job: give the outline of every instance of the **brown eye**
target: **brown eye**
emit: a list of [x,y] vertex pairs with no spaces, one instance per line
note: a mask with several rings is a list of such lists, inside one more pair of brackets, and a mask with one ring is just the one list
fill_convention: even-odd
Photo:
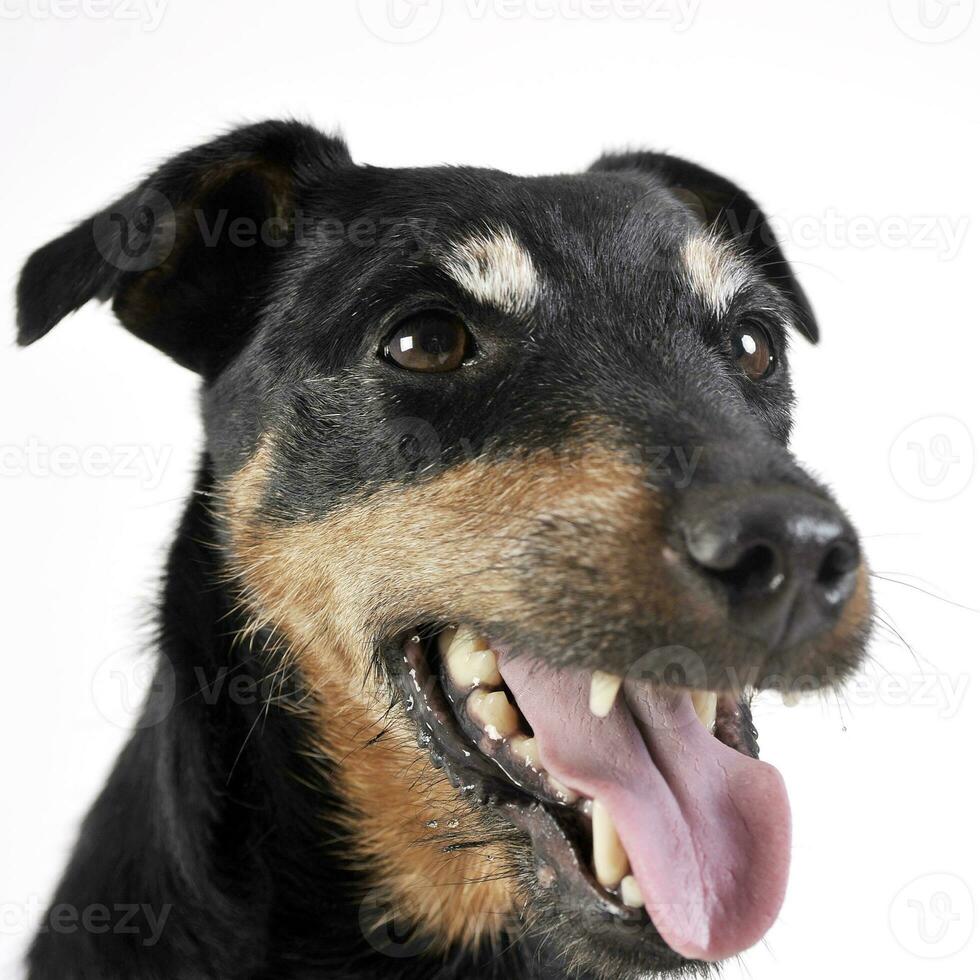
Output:
[[770,339],[766,331],[752,323],[737,328],[735,340],[735,357],[743,373],[752,381],[760,381],[771,374],[775,366],[775,359]]
[[414,371],[431,373],[452,371],[459,368],[469,353],[471,338],[467,327],[458,316],[444,311],[433,310],[417,313],[402,321],[382,348],[382,356],[387,360],[403,368]]

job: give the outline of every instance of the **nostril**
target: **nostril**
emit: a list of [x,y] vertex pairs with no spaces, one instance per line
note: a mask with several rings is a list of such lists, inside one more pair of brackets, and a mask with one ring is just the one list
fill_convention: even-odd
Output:
[[736,595],[742,596],[773,591],[782,581],[782,572],[777,554],[771,546],[765,543],[759,543],[749,547],[741,553],[734,565],[726,569],[707,569],[714,578],[722,582]]
[[750,634],[771,649],[790,649],[834,627],[862,581],[862,555],[853,530],[834,502],[808,490],[786,486],[705,487],[687,493],[676,520],[687,556],[702,582],[712,593],[712,611],[727,618],[739,633]]
[[818,584],[828,590],[836,588],[852,572],[857,568],[859,561],[857,547],[847,540],[838,540],[829,546],[822,560],[818,570],[816,580]]

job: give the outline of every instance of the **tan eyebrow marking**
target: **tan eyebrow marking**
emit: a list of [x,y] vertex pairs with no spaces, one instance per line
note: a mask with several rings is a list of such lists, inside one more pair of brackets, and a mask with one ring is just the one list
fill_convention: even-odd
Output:
[[511,314],[522,314],[530,310],[540,292],[541,284],[530,254],[509,229],[502,229],[477,234],[450,246],[439,262],[443,270],[474,298]]
[[688,237],[681,249],[681,257],[689,283],[693,289],[708,305],[716,315],[723,315],[737,293],[751,282],[753,277],[751,269],[731,246],[714,235],[707,233],[699,233]]

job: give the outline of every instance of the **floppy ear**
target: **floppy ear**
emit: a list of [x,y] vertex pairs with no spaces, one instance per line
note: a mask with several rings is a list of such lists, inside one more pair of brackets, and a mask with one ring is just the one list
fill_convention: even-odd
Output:
[[114,311],[123,325],[185,366],[211,377],[246,341],[275,261],[295,239],[294,217],[305,186],[316,185],[333,169],[352,163],[344,143],[311,127],[293,121],[270,121],[246,126],[170,159],[133,191],[37,251],[26,261],[18,286],[18,343],[28,345],[46,334],[60,320],[92,299],[112,300]]
[[694,208],[707,224],[756,262],[762,275],[781,291],[795,309],[795,322],[806,338],[815,343],[819,335],[813,310],[776,240],[775,235],[765,215],[751,197],[734,183],[696,164],[669,155],[649,152],[603,155],[589,170],[596,171],[629,170],[655,174],[660,177],[682,202]]

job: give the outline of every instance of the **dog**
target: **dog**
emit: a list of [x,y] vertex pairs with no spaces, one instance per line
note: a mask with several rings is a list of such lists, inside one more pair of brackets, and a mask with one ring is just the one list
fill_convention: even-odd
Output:
[[787,450],[793,401],[786,353],[792,333],[817,341],[815,315],[756,203],[732,181],[661,152],[605,154],[584,173],[531,178],[472,168],[387,169],[355,164],[342,140],[290,119],[246,125],[174,157],[117,202],[31,255],[18,282],[19,343],[30,345],[91,299],[109,301],[123,326],[200,376],[205,445],[196,484],[170,551],[159,605],[157,674],[139,723],[93,807],[28,958],[31,978],[440,978],[637,978],[659,973],[701,975],[760,940],[777,916],[786,884],[790,845],[789,805],[779,772],[759,759],[750,694],[836,685],[861,663],[873,610],[867,568],[857,533],[834,498]]

